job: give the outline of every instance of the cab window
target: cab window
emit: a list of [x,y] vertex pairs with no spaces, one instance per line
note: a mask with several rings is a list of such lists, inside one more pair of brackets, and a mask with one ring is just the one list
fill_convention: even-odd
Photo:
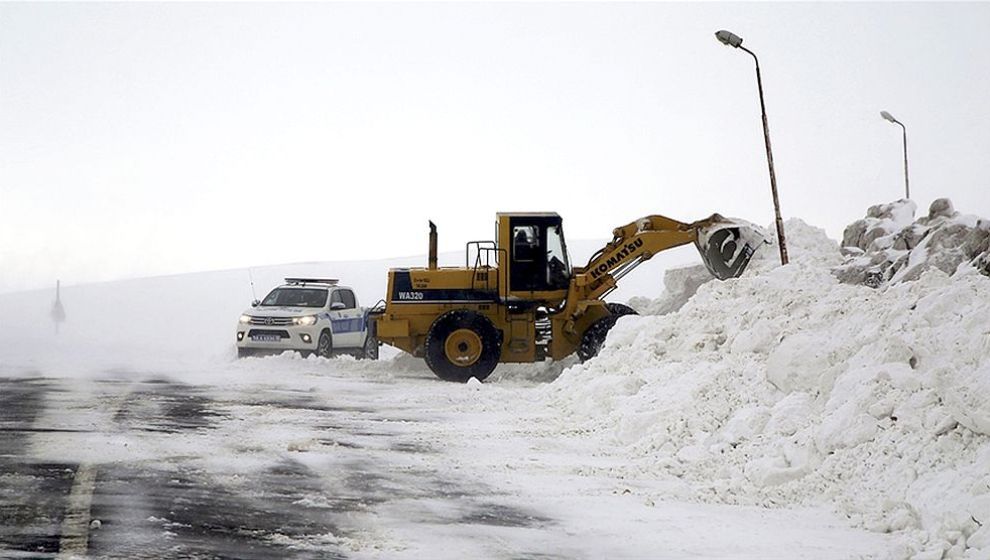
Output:
[[346,309],[352,309],[356,307],[355,296],[351,290],[339,290],[334,294],[339,294],[340,299],[344,304]]
[[511,218],[509,230],[511,266],[509,276],[510,291],[553,291],[567,289],[569,284],[571,271],[567,256],[560,218],[555,216],[521,216]]
[[570,268],[564,242],[561,225],[555,225],[547,227],[547,284],[550,289],[567,289],[570,279]]
[[537,259],[539,247],[539,231],[536,225],[525,225],[513,227],[513,252],[515,261],[531,262]]

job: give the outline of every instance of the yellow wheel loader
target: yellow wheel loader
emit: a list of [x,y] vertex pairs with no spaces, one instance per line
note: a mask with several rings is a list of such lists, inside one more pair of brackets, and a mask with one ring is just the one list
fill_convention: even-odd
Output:
[[560,215],[553,213],[498,213],[496,227],[497,241],[468,241],[464,267],[437,267],[437,227],[430,221],[429,267],[389,270],[386,304],[369,315],[377,339],[423,359],[439,378],[463,383],[473,377],[483,381],[499,363],[526,363],[547,359],[560,360],[576,352],[583,361],[595,356],[618,317],[635,312],[626,306],[602,301],[622,277],[660,251],[695,242],[709,271],[720,280],[740,276],[763,239],[756,229],[715,215],[693,223],[683,223],[660,215],[649,216],[613,230],[613,240],[600,249],[583,268],[570,266]]

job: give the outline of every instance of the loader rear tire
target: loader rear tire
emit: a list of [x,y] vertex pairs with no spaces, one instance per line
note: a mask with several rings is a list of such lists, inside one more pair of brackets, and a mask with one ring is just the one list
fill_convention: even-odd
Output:
[[501,335],[488,318],[475,312],[467,310],[456,310],[445,313],[436,319],[428,332],[425,344],[425,359],[427,364],[437,377],[446,381],[465,383],[473,377],[481,381],[487,378],[498,364],[501,350]]

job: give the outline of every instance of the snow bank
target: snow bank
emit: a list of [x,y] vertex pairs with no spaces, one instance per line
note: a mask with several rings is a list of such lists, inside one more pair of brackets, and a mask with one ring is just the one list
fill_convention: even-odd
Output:
[[653,300],[640,296],[631,298],[627,303],[640,314],[649,315],[661,315],[676,311],[682,307],[697,291],[701,285],[713,279],[711,274],[703,264],[672,268],[665,272],[663,281],[664,291],[659,298]]
[[[632,458],[629,476],[665,474],[683,481],[684,495],[705,501],[782,506],[826,502],[857,523],[876,531],[900,531],[902,547],[891,556],[906,558],[990,558],[990,384],[990,279],[965,266],[950,276],[939,266],[958,245],[938,243],[934,233],[964,222],[954,213],[921,224],[930,240],[924,267],[908,258],[891,275],[902,275],[881,289],[840,282],[831,270],[842,261],[838,246],[817,229],[792,219],[786,225],[792,265],[779,267],[775,247],[765,247],[742,279],[703,283],[679,310],[662,316],[622,318],[597,359],[570,368],[544,390],[544,397],[567,415],[625,448]],[[856,242],[884,248],[892,232],[915,231],[912,203],[897,203],[877,212]],[[651,304],[661,310],[670,299],[661,298]],[[975,229],[987,222],[970,220]]]
[[985,274],[990,276],[990,221],[957,212],[948,198],[940,198],[932,202],[927,216],[914,220],[916,205],[908,199],[871,207],[866,217],[851,224],[844,231],[842,246],[843,252],[848,258],[846,263],[836,269],[836,274],[843,282],[876,286],[886,281],[895,282],[917,279],[925,270],[936,268],[948,274],[953,273],[962,263],[970,263]]
[[[627,303],[643,315],[662,315],[679,310],[698,290],[700,286],[715,280],[703,264],[669,268],[664,275],[664,291],[659,298],[653,300],[642,297],[631,298]],[[821,266],[835,266],[841,262],[838,246],[834,241],[828,238],[824,230],[809,225],[799,219],[790,219],[785,224],[785,230],[789,261],[794,262],[810,263]],[[779,252],[775,228],[771,226],[769,233],[765,234],[767,241],[754,255],[743,277],[750,277],[766,272],[779,265]]]

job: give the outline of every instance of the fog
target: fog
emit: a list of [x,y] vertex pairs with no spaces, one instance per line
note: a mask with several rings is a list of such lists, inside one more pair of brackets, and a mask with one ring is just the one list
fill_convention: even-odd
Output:
[[979,215],[990,215],[986,154],[990,152],[990,57],[984,43],[990,4],[904,3],[359,4],[3,3],[0,14],[0,293],[120,279],[296,262],[382,259],[423,252],[421,235],[429,218],[441,227],[441,251],[459,251],[466,240],[490,238],[496,211],[558,211],[570,240],[605,238],[613,228],[654,212],[689,222],[716,212],[765,224],[773,218],[753,59],[714,40],[715,30],[733,30],[760,58],[783,215],[820,225],[834,238],[871,203],[896,199],[903,191],[902,131],[879,117],[885,109],[907,125],[913,196],[922,209],[940,195]]

